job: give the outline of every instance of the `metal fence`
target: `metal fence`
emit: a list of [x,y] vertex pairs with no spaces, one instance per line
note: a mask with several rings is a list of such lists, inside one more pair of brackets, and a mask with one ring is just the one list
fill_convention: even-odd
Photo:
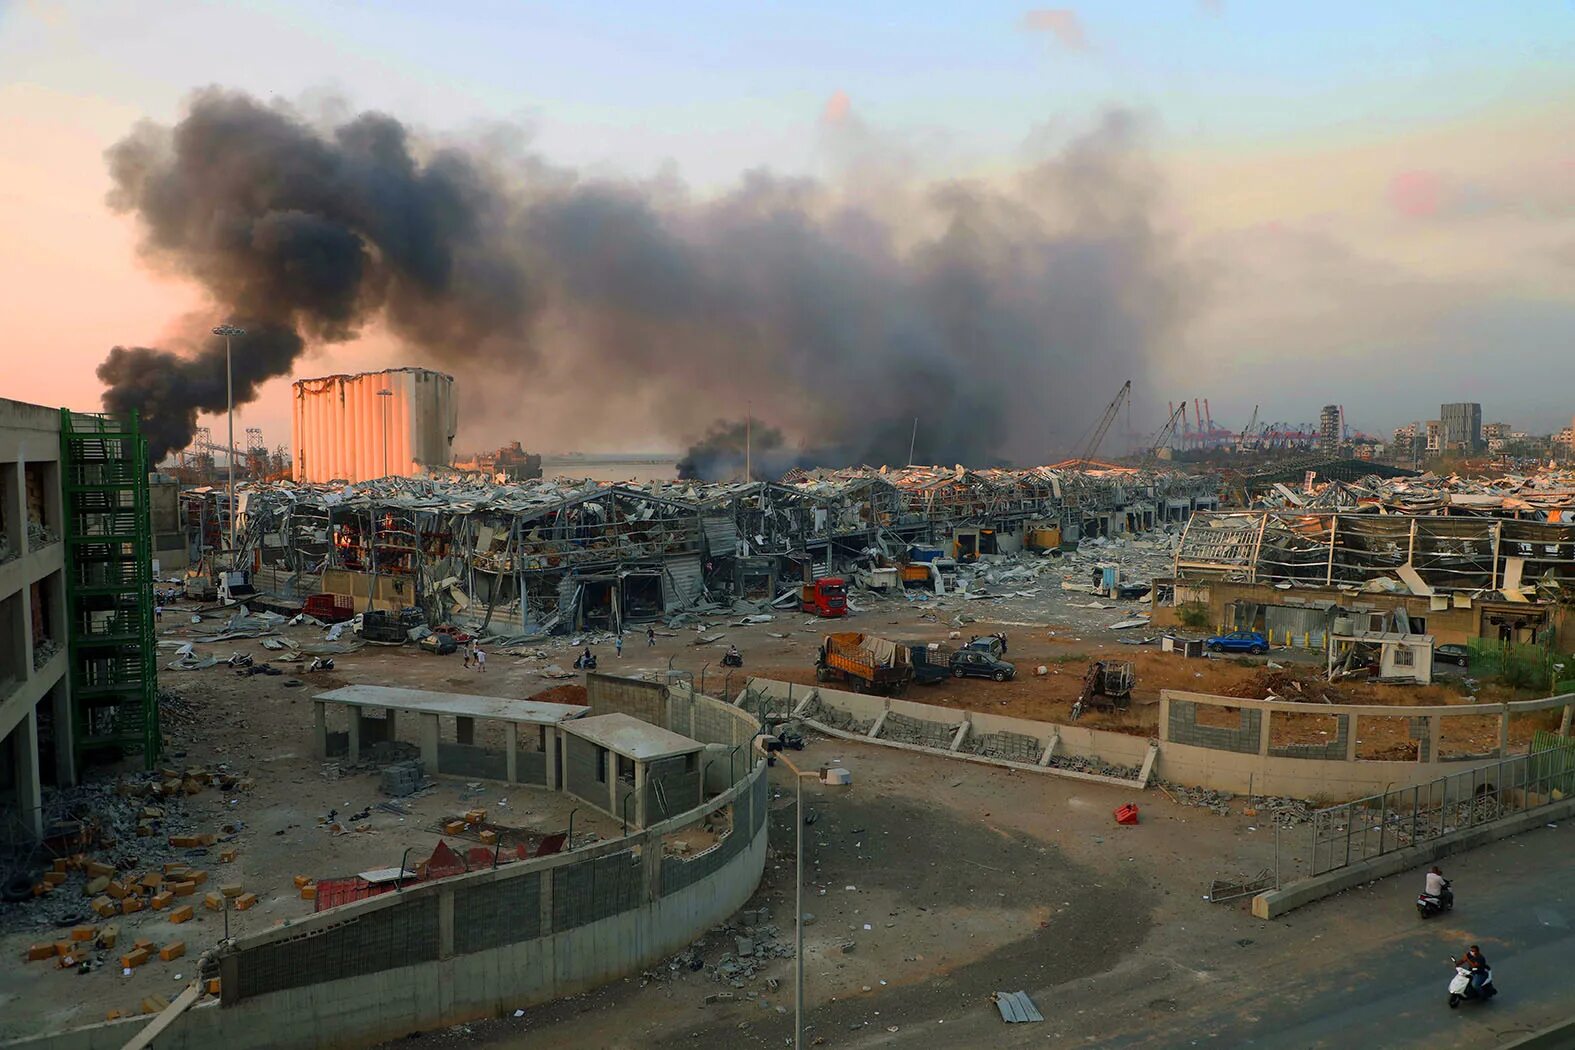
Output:
[[1419,786],[1381,793],[1314,812],[1312,826],[1311,875],[1317,875],[1432,840],[1455,831],[1481,825],[1569,796],[1575,776],[1575,740],[1562,742],[1450,775]]

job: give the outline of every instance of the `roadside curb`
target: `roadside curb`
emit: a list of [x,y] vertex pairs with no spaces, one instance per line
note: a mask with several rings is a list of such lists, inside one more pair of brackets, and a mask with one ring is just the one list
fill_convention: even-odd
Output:
[[1575,816],[1575,798],[1569,798],[1511,816],[1495,823],[1459,830],[1422,845],[1411,847],[1286,885],[1280,889],[1261,893],[1252,900],[1252,913],[1258,919],[1272,919],[1297,908],[1351,888],[1430,863],[1444,856],[1482,846],[1557,821]]
[[1500,1050],[1575,1050],[1575,1018],[1571,1018],[1561,1023],[1501,1045]]

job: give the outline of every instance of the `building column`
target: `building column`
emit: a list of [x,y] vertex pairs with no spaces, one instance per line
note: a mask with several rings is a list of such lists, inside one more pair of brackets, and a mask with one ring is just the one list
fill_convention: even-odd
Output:
[[506,767],[506,780],[512,784],[518,782],[517,771],[517,756],[518,724],[510,721],[504,723],[504,740]]
[[349,713],[348,730],[348,755],[351,762],[358,762],[361,754],[362,723],[362,715],[360,706],[346,706]]
[[1271,722],[1274,712],[1269,709],[1260,709],[1260,729],[1257,753],[1261,756],[1268,757],[1271,741]]
[[473,717],[465,716],[455,716],[457,743],[471,746],[474,742],[475,722]]
[[1358,729],[1358,715],[1351,713],[1346,716],[1348,720],[1345,761],[1356,761]]
[[621,820],[623,812],[619,804],[618,789],[619,780],[618,771],[618,756],[614,753],[607,749],[603,749],[606,755],[608,788],[609,792],[609,812]]
[[634,808],[636,825],[642,829],[647,826],[646,799],[646,788],[648,773],[648,763],[638,760],[635,764],[635,779],[634,783],[635,799]]
[[1500,717],[1499,734],[1499,749],[1498,754],[1501,759],[1509,755],[1510,713],[1507,704],[1503,709]]
[[560,742],[560,730],[557,725],[545,726],[546,782],[546,787],[550,790],[561,790],[562,786],[558,783],[558,763],[557,759]]
[[62,787],[75,785],[77,781],[74,742],[76,728],[73,717],[70,693],[69,674],[53,687],[49,695],[53,710],[55,758],[57,783]]
[[327,759],[327,718],[326,714],[327,702],[320,700],[314,700],[315,742],[317,756],[321,759]]
[[41,788],[37,750],[37,735],[36,712],[31,709],[15,726],[9,736],[12,744],[18,811],[24,826],[30,829],[34,838],[42,838],[43,830],[41,803]]
[[428,775],[436,774],[439,770],[439,720],[436,714],[423,713],[419,716],[421,720],[420,745],[422,762]]
[[390,743],[394,742],[397,738],[396,731],[396,709],[392,708],[385,708],[385,715],[386,721],[385,725],[386,735],[386,740]]

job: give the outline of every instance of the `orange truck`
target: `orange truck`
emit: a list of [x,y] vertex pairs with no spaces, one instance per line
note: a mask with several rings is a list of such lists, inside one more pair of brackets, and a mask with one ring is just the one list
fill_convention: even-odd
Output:
[[847,584],[844,578],[826,577],[801,585],[801,611],[814,613],[823,618],[834,618],[846,616],[847,611]]
[[852,686],[853,691],[886,694],[900,694],[914,675],[908,646],[858,632],[841,632],[825,635],[816,660],[817,681],[841,680]]

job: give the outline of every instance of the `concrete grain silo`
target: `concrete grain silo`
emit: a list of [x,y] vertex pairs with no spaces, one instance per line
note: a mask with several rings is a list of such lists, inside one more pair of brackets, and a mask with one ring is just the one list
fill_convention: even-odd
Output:
[[398,368],[383,371],[297,380],[292,386],[293,477],[296,481],[315,482],[345,481],[354,483],[386,476],[411,476],[450,465],[457,418],[451,375],[420,368]]

